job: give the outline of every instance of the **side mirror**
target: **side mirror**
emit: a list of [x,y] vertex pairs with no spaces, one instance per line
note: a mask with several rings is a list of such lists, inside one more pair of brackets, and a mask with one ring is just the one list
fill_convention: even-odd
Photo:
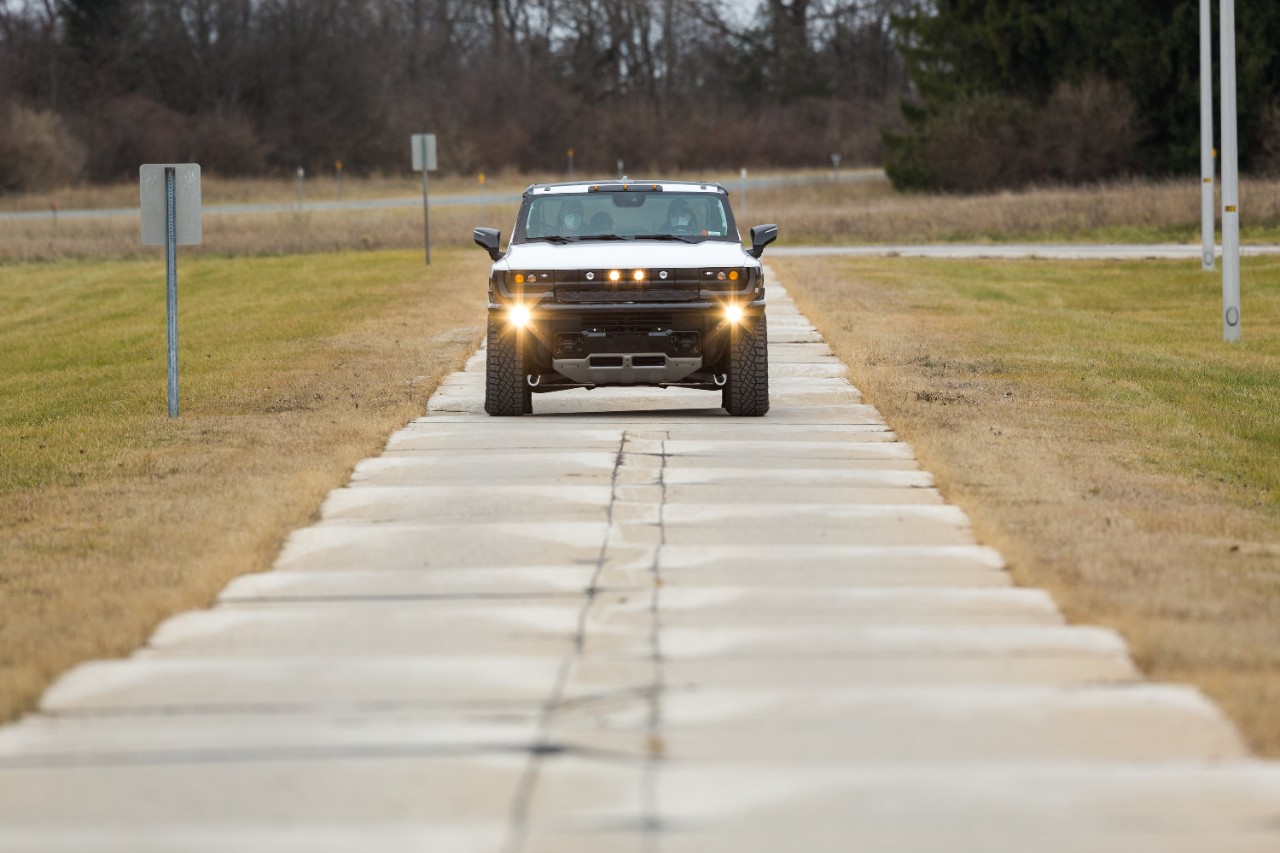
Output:
[[763,254],[765,247],[776,240],[778,235],[778,226],[774,224],[765,224],[752,227],[750,231],[752,246],[750,253],[753,257],[759,258]]
[[497,229],[485,227],[476,227],[473,233],[474,242],[486,250],[492,260],[497,261],[503,256],[500,250],[500,235]]

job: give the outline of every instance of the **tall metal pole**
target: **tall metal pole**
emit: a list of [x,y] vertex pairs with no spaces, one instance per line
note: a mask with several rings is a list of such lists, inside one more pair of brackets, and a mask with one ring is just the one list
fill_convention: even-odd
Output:
[[1200,0],[1201,129],[1202,225],[1202,271],[1212,271],[1215,267],[1215,225],[1216,217],[1214,191],[1215,166],[1213,134],[1212,39],[1212,18],[1209,0]]
[[178,380],[178,345],[176,247],[177,243],[176,230],[176,208],[175,167],[165,167],[166,242],[166,273],[168,394],[168,413],[170,418],[176,418],[179,413]]
[[1239,341],[1241,333],[1240,298],[1239,207],[1235,25],[1234,0],[1221,0],[1220,9],[1221,46],[1220,50],[1223,157],[1222,161],[1223,299],[1223,340],[1229,342]]
[[420,139],[423,185],[424,227],[425,251],[425,260],[427,266],[431,264],[431,247],[429,223],[429,181],[428,176],[429,170],[427,136],[423,134]]

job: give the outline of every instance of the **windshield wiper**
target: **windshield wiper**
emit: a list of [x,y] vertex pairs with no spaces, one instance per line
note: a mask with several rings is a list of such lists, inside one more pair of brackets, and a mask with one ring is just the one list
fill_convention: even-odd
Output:
[[701,238],[697,236],[669,234],[645,234],[643,235],[636,235],[635,239],[640,240],[682,241],[688,243],[696,243],[701,242]]
[[560,235],[547,235],[549,236],[527,237],[521,242],[547,242],[557,244],[565,244],[573,241],[575,238],[568,237]]
[[578,238],[579,241],[621,241],[631,239],[631,238],[614,234],[598,234],[594,235],[584,235]]

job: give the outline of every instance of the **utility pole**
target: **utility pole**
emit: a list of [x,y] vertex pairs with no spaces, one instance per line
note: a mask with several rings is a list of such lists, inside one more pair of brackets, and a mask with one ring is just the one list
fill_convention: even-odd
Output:
[[1201,195],[1202,271],[1213,271],[1215,267],[1215,225],[1216,219],[1214,186],[1215,172],[1215,152],[1213,140],[1212,33],[1212,18],[1209,0],[1200,0],[1201,130],[1201,165],[1202,191]]
[[1234,0],[1220,0],[1220,28],[1221,98],[1223,153],[1222,168],[1223,292],[1223,340],[1229,342],[1239,341],[1241,336],[1240,285],[1238,143],[1237,136],[1236,54]]

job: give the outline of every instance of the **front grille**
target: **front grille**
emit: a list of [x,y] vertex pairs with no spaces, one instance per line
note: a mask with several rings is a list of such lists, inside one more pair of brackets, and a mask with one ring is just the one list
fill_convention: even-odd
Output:
[[631,333],[646,334],[652,331],[661,331],[671,329],[673,324],[672,314],[620,314],[614,315],[583,316],[581,323],[582,331],[614,333]]
[[556,288],[555,297],[557,302],[570,303],[674,302],[695,301],[699,296],[699,289],[696,285],[688,286],[672,286],[656,287],[645,285],[622,284],[596,287],[560,286]]

